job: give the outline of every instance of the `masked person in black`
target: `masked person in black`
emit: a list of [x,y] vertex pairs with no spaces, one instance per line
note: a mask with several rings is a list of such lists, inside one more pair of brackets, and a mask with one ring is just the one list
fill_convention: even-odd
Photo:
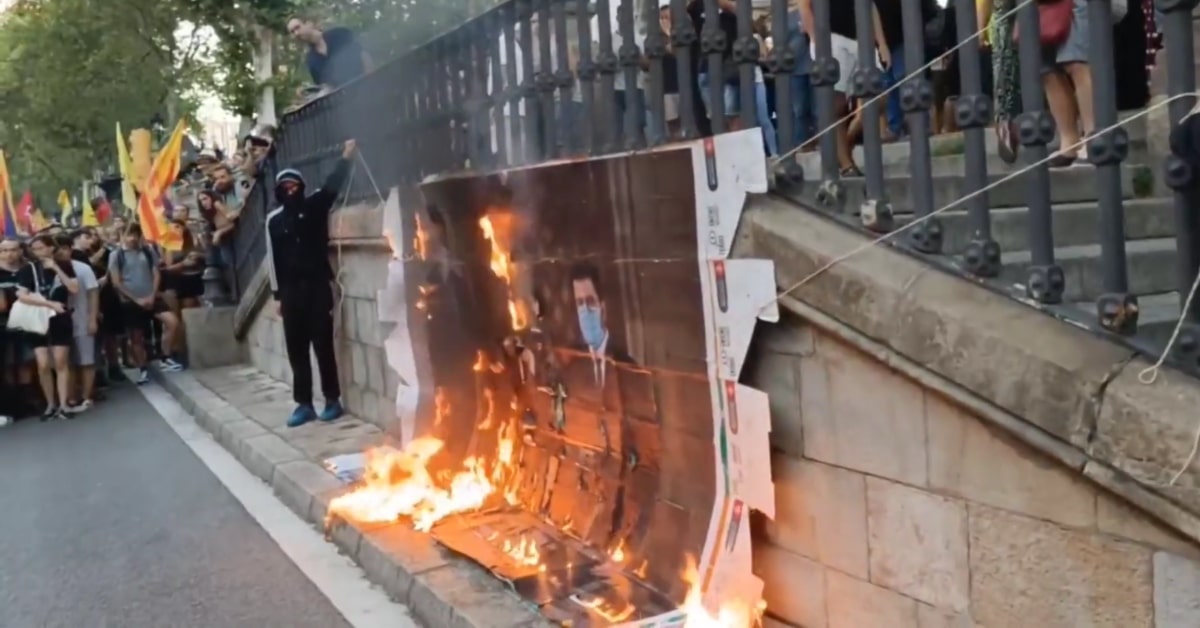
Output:
[[[271,290],[283,322],[285,343],[293,376],[294,401],[298,404],[286,424],[290,427],[299,426],[318,418],[323,421],[333,421],[343,414],[333,337],[333,316],[334,300],[331,285],[333,274],[328,255],[328,219],[330,211],[349,174],[350,160],[356,149],[355,140],[345,142],[341,160],[320,189],[309,196],[305,195],[305,179],[295,169],[283,169],[276,177],[275,195],[281,205],[267,215],[266,224]],[[315,354],[326,404],[319,417],[313,407],[312,373],[309,354],[311,348]]]

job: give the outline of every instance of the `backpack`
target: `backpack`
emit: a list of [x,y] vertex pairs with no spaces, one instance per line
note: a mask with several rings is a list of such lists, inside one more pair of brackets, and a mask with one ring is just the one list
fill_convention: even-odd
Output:
[[[125,258],[126,249],[122,248],[117,250],[116,267],[119,273],[124,274]],[[154,257],[149,247],[143,244],[140,248],[142,254],[145,258],[148,265],[152,268],[154,267]]]

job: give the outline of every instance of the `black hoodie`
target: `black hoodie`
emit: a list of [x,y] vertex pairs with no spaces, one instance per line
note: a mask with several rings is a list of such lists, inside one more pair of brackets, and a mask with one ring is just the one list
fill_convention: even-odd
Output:
[[334,276],[329,260],[328,250],[329,232],[328,222],[329,214],[349,174],[350,161],[342,158],[320,189],[308,197],[303,196],[303,187],[295,200],[288,201],[268,214],[266,224],[269,270],[273,297],[277,299],[292,286],[305,282],[330,282]]

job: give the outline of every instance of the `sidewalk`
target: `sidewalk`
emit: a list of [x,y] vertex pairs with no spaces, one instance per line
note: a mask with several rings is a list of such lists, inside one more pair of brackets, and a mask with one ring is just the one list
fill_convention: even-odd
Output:
[[[157,374],[162,385],[209,433],[250,471],[270,485],[280,500],[306,521],[321,530],[329,501],[347,488],[322,466],[321,460],[336,455],[357,452],[385,441],[382,430],[350,414],[329,425],[317,422],[290,430],[284,424],[293,407],[290,388],[252,367],[238,366],[216,369]],[[384,589],[395,600],[408,606],[416,619],[426,626],[461,628],[518,628],[551,625],[503,584],[480,567],[445,550],[426,535],[414,531],[405,523],[365,526],[336,523],[326,536],[363,568],[370,580]]]

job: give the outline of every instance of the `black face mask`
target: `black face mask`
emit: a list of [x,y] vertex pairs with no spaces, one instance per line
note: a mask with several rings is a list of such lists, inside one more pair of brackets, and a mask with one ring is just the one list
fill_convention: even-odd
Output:
[[296,186],[289,189],[281,185],[276,187],[276,197],[283,206],[295,206],[304,200],[304,190],[303,186]]

